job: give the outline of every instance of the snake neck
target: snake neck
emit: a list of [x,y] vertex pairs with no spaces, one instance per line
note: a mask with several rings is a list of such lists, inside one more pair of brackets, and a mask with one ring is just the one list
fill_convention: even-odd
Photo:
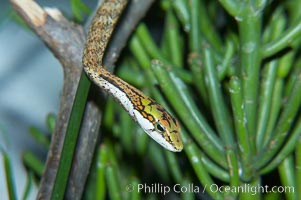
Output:
[[85,70],[88,71],[96,71],[98,67],[102,65],[103,55],[104,57],[104,52],[107,46],[115,26],[116,26],[118,19],[121,14],[127,3],[127,0],[108,0],[101,5],[101,9],[98,9],[92,21],[87,38],[87,41],[83,53],[83,58],[82,58]]

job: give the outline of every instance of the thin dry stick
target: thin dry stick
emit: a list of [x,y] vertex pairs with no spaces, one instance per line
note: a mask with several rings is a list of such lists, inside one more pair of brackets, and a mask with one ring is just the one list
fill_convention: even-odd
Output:
[[[31,28],[46,44],[62,64],[64,72],[64,83],[60,107],[58,114],[56,126],[48,156],[44,173],[41,181],[38,199],[49,199],[53,186],[56,174],[61,151],[72,106],[78,83],[82,69],[81,56],[85,35],[82,27],[74,24],[65,19],[61,13],[55,9],[45,11],[37,4],[33,1],[29,0],[10,0],[15,9],[24,20]],[[96,143],[100,123],[101,113],[97,105],[91,99],[87,104],[79,137],[79,141],[73,162],[73,167],[71,172],[66,194],[66,199],[80,199],[81,197],[92,159]],[[146,0],[144,1],[133,1],[120,23],[120,26],[113,36],[104,59],[105,66],[112,66],[117,59],[122,49],[135,26],[144,15],[154,0]]]
[[[40,184],[40,189],[38,195],[38,199],[49,199],[53,186],[57,171],[58,164],[60,157],[69,118],[77,87],[82,70],[81,54],[85,40],[85,35],[82,27],[69,22],[63,16],[58,10],[54,9],[46,11],[33,1],[29,0],[12,0],[11,2],[15,9],[28,25],[46,44],[61,63],[64,71],[64,82],[60,106],[55,129],[52,138],[51,144],[46,163],[46,167]],[[84,130],[90,130],[84,133],[90,138],[95,140],[99,124],[100,123],[87,123],[87,121],[92,121],[100,118],[100,111],[96,105],[88,102],[86,109],[87,114],[93,112],[94,116],[90,115],[89,118],[85,118],[83,124]]]
[[[110,68],[110,71],[113,71],[113,65],[116,61],[121,51],[125,45],[127,40],[140,20],[145,14],[151,5],[155,0],[145,0],[143,1],[133,1],[128,5],[127,10],[119,21],[119,25],[114,32],[111,38],[110,43],[106,50],[103,63],[105,67],[106,66]],[[88,144],[86,144],[87,138],[87,134],[80,134],[79,142],[83,148],[77,148],[78,153],[76,153],[73,163],[73,167],[70,174],[68,185],[66,191],[66,199],[73,199],[71,200],[81,199],[84,187],[84,184],[88,175],[89,170],[90,166],[86,160],[88,156],[92,156],[93,152],[89,151],[84,151],[85,147],[90,148]],[[81,133],[85,133],[85,131],[81,131]],[[90,162],[92,158],[91,157]]]

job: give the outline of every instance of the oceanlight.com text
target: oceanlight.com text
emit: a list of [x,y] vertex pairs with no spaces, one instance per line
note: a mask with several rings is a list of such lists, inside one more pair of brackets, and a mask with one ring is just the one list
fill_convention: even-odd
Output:
[[238,186],[218,185],[216,184],[206,185],[203,187],[192,183],[186,185],[176,184],[172,186],[166,185],[159,183],[148,184],[144,183],[145,184],[140,184],[136,185],[136,187],[130,184],[126,185],[126,191],[130,192],[135,191],[142,193],[157,194],[161,194],[165,195],[171,192],[178,193],[206,193],[204,192],[213,193],[249,193],[253,195],[260,193],[294,193],[296,189],[292,186],[281,186],[255,185],[245,184]]

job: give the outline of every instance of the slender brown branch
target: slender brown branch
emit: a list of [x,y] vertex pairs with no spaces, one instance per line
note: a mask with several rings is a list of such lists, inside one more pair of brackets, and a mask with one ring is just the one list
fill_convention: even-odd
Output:
[[89,173],[90,168],[93,158],[95,148],[97,144],[97,137],[99,133],[99,129],[101,118],[99,114],[99,110],[94,108],[98,106],[89,101],[85,113],[83,117],[83,121],[78,140],[75,153],[73,160],[72,167],[69,177],[68,184],[66,189],[65,198],[66,199],[74,200],[81,199],[84,189],[85,184]]
[[104,62],[103,60],[104,65],[109,67],[114,65],[113,64],[115,63],[119,56],[121,51],[125,45],[127,40],[128,39],[138,23],[145,15],[150,7],[154,1],[155,0],[145,0],[141,1],[131,1],[126,11],[119,21],[119,24],[116,30],[113,34],[109,45],[105,53]]
[[[45,170],[40,184],[40,188],[38,194],[38,199],[49,199],[52,191],[55,178],[67,127],[73,103],[82,69],[82,63],[81,59],[83,46],[85,41],[85,35],[82,27],[68,21],[57,9],[43,9],[32,0],[11,0],[12,5],[27,24],[44,42],[61,63],[64,71],[64,83],[59,112],[58,113],[57,121],[46,163]],[[99,107],[91,99],[87,103],[77,146],[73,162],[73,165],[66,192],[66,199],[80,199],[82,195],[84,187],[92,160],[95,147],[97,143],[101,114]],[[129,7],[127,12],[123,17],[117,30],[114,34],[107,50],[103,64],[113,70],[113,64],[117,59],[128,38],[136,25],[144,15],[154,0],[146,0],[144,1],[133,1]]]
[[[114,67],[113,65],[117,60],[122,50],[125,45],[127,40],[136,26],[139,21],[145,14],[153,2],[155,0],[146,0],[142,1],[133,1],[129,4],[127,9],[120,20],[119,19],[119,24],[116,28],[114,32],[109,45],[107,49],[105,54],[103,63],[109,70],[113,71]],[[86,139],[81,138],[78,140],[84,144],[82,144],[83,148],[87,147],[87,150],[85,151],[81,148],[76,148],[81,152],[76,154],[73,165],[73,168],[70,175],[66,195],[66,199],[70,199],[75,200],[81,198],[84,187],[83,188],[83,183],[85,183],[86,178],[88,174],[89,166],[83,160],[87,159],[89,145],[85,144]],[[83,138],[86,136],[82,136]]]
[[[12,4],[18,13],[32,30],[41,38],[61,63],[64,71],[64,82],[60,106],[55,129],[52,138],[51,146],[50,147],[43,176],[40,184],[40,188],[38,194],[38,199],[49,199],[53,186],[57,171],[57,169],[66,132],[67,125],[70,115],[79,80],[80,75],[82,71],[81,54],[85,39],[85,35],[82,27],[68,21],[63,16],[58,10],[54,9],[46,11],[33,1],[29,0],[11,0]],[[86,123],[86,130],[90,130],[84,134],[94,138],[92,130],[98,130],[99,124],[92,124]],[[98,119],[100,118],[100,112],[97,106],[93,105],[87,107],[87,109],[97,110],[91,118]],[[84,121],[89,120],[87,117]]]
[[[145,0],[143,1],[133,1],[129,4],[127,9],[120,20],[119,19],[119,24],[116,28],[114,32],[109,45],[106,51],[103,62],[106,67],[113,71],[114,67],[113,65],[117,60],[119,56],[129,37],[137,24],[145,14],[153,2],[155,0]],[[84,189],[83,185],[85,182],[89,171],[90,165],[87,165],[88,162],[87,157],[92,156],[91,151],[89,151],[90,146],[85,138],[86,134],[80,135],[79,142],[83,144],[81,144],[82,148],[77,148],[79,153],[76,153],[73,164],[73,167],[69,179],[69,181],[66,192],[66,199],[73,199],[71,200],[81,199],[82,194]],[[91,161],[92,157],[88,159]],[[85,133],[85,131],[81,131],[81,132]],[[89,122],[92,123],[93,121]],[[96,123],[96,121],[93,122]]]

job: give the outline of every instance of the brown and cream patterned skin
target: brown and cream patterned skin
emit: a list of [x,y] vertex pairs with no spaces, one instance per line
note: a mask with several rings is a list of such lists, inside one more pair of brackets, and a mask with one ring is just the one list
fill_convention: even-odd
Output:
[[120,15],[127,4],[127,0],[107,0],[97,11],[91,25],[83,54],[83,60],[84,70],[92,81],[111,95],[127,110],[129,114],[144,130],[144,131],[160,144],[169,150],[174,151],[181,151],[183,147],[180,135],[180,129],[177,120],[170,115],[163,107],[134,87],[117,77],[111,74],[102,67],[102,61],[105,49]]

